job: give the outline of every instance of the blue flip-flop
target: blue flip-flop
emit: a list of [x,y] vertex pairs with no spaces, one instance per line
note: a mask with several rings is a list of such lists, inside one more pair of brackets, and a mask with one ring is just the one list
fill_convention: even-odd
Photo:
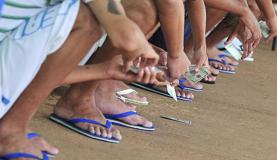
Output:
[[[133,83],[131,83],[129,84],[135,87],[143,89],[148,91],[154,93],[170,98],[172,98],[167,92],[162,90],[158,88],[153,85],[149,84]],[[191,102],[194,100],[191,98],[184,97],[180,96],[177,96],[177,99],[183,101],[187,102]]]
[[4,156],[0,157],[0,160],[14,160],[20,158],[25,158],[33,160],[50,160],[47,153],[43,152],[42,151],[43,158],[41,158],[35,155],[27,153],[23,153],[17,152],[19,153],[11,153]]
[[187,87],[184,83],[188,80],[185,78],[181,78],[180,77],[179,82],[178,88],[182,90],[183,91],[184,90],[188,91],[201,92],[203,91],[203,89],[199,89],[188,86]]
[[[39,137],[41,137],[41,135],[37,133],[33,132],[27,134],[27,139],[31,140],[32,139]],[[42,151],[48,155],[48,157],[53,158],[56,156],[57,156],[57,155],[49,153],[50,152],[44,151]]]
[[[220,57],[220,58],[224,60],[223,58],[226,57],[230,58],[234,60],[235,60],[232,56],[228,51],[224,52],[218,56]],[[238,67],[240,65],[238,64],[227,63],[227,65],[235,67]]]
[[103,124],[95,120],[88,119],[82,118],[75,118],[68,120],[65,119],[60,117],[55,114],[51,114],[49,118],[51,120],[57,123],[74,131],[80,134],[88,137],[93,139],[105,142],[113,143],[117,143],[121,142],[117,139],[113,137],[111,138],[99,136],[83,129],[77,126],[76,124],[81,123],[88,123],[98,125],[104,127],[108,129],[111,129],[112,127],[112,123],[108,120],[107,119],[106,124]]
[[104,114],[104,115],[108,120],[112,122],[112,124],[125,127],[135,129],[146,131],[155,131],[155,127],[154,126],[148,127],[146,127],[142,125],[135,125],[129,124],[119,119],[124,118],[135,115],[137,115],[139,114],[135,111],[129,111],[127,112],[126,112],[118,114]]
[[[53,157],[57,156],[52,154],[51,154],[45,151],[42,151],[43,159],[42,159],[35,155],[27,153],[19,153],[21,152],[8,154],[7,155],[0,157],[0,160],[11,160],[21,158],[26,158],[36,160],[47,160],[51,159],[49,157],[53,158]],[[27,135],[27,139],[31,140],[32,139],[38,137],[39,137],[41,136],[37,133],[31,132],[33,133],[28,133]]]
[[[217,56],[221,59],[219,60],[211,58],[208,58],[209,63],[210,62],[214,62],[219,63],[225,65],[227,65],[235,67],[238,65],[234,65],[230,63],[227,63],[223,58],[228,56],[224,54],[220,54],[220,55]],[[220,71],[221,73],[230,74],[235,74],[236,72],[235,71],[231,71],[218,68],[214,68]]]

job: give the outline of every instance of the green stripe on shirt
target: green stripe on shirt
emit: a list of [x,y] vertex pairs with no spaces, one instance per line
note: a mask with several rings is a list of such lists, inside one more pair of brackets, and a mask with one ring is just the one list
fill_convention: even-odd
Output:
[[12,31],[10,29],[2,28],[0,26],[0,33],[6,33]]
[[20,16],[8,15],[2,14],[0,17],[1,18],[9,19],[16,20],[21,20],[28,19],[31,17],[25,16]]
[[28,9],[33,8],[42,8],[38,6],[24,4],[9,0],[6,0],[5,2],[5,6],[6,5],[19,8],[30,8]]

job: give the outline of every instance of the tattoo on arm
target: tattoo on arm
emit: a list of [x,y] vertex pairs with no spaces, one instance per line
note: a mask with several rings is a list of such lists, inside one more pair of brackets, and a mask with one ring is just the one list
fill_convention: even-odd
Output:
[[117,4],[115,0],[109,0],[108,5],[108,10],[109,12],[114,14],[119,15],[121,14],[118,9]]

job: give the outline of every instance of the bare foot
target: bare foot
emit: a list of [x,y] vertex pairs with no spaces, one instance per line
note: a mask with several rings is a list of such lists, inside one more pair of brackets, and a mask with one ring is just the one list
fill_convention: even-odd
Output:
[[[189,81],[185,80],[186,81],[181,84],[182,85],[182,84],[187,88],[193,88],[191,89],[183,89],[186,90],[191,90],[195,89],[195,91],[198,90],[203,90],[203,88],[204,88],[202,84],[198,83],[194,84],[191,84]],[[182,79],[180,82],[181,83]]]
[[[68,120],[74,118],[84,118],[88,119],[95,120],[103,124],[107,123],[105,118],[101,112],[96,106],[94,99],[94,92],[93,90],[88,93],[86,93],[82,92],[82,87],[78,86],[79,87],[71,87],[69,91],[60,99],[56,106],[54,110],[54,113],[60,117]],[[122,138],[120,133],[119,130],[114,127],[110,129],[106,128],[102,126],[93,124],[85,123],[78,123],[77,126],[92,133],[105,138],[114,138],[118,140],[121,140]]]
[[187,91],[182,91],[182,90],[178,88],[174,90],[176,90],[176,95],[179,97],[181,97],[193,100],[194,98],[194,96],[191,92]]
[[[116,80],[106,80],[108,81],[104,81],[111,87],[109,88],[113,88],[116,92],[125,90],[131,88],[124,83],[124,82]],[[138,94],[134,92],[135,93],[129,93],[131,94],[124,95],[124,97],[137,100],[143,102],[148,102],[147,98],[143,96],[141,96]],[[130,105],[132,106],[130,107],[136,107],[134,106]]]
[[[134,111],[134,107],[131,106],[124,103],[117,99],[115,95],[116,89],[115,89],[113,84],[109,83],[109,80],[106,80],[98,82],[98,86],[95,93],[96,105],[104,114],[118,114],[130,111]],[[126,123],[133,125],[141,125],[148,128],[153,126],[153,123],[149,121],[145,118],[141,116],[137,115],[134,115],[127,117],[119,119]]]
[[[231,58],[226,56],[227,57],[223,57],[223,59],[227,64],[231,64],[234,65],[234,66],[221,64],[221,63],[214,62],[210,62],[210,64],[214,67],[218,69],[229,71],[234,71],[235,69],[235,67],[233,67],[239,64],[236,60],[235,60]],[[217,56],[223,53],[221,52],[223,51],[221,51],[214,47],[215,48],[207,48],[207,51],[209,58],[215,59],[220,61],[222,59]]]
[[36,144],[36,146],[40,147],[38,148],[43,148],[43,152],[44,151],[51,155],[57,155],[59,152],[59,150],[48,143],[43,137],[39,136],[37,137],[36,137],[29,139],[31,141]]
[[209,67],[210,74],[204,78],[204,81],[209,82],[215,82],[219,73],[220,72],[216,69],[212,67]]
[[27,139],[27,133],[22,132],[14,133],[9,133],[9,135],[7,136],[1,132],[0,139],[0,157],[3,156],[14,153],[22,153],[31,154],[38,157],[42,158],[43,157],[42,152],[46,152],[50,154],[56,155],[59,151],[48,143],[42,138],[35,138],[31,140],[29,139]]

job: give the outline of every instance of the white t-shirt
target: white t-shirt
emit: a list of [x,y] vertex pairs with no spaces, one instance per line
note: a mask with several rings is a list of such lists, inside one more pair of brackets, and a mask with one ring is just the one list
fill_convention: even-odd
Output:
[[57,3],[63,1],[61,0],[5,0],[4,6],[3,6],[1,15],[0,16],[0,41],[2,41],[7,34],[8,33],[14,29],[22,23],[38,13],[44,8],[47,6],[57,4]]

